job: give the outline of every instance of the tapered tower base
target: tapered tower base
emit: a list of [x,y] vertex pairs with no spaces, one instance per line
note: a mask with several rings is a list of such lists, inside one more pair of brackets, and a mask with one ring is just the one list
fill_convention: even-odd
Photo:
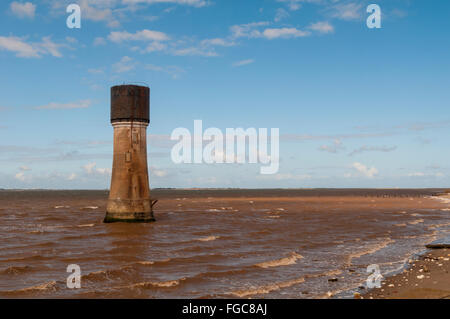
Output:
[[120,222],[137,223],[143,223],[154,222],[155,220],[154,215],[153,217],[153,212],[148,213],[150,212],[137,213],[139,212],[131,213],[111,213],[107,212],[103,222],[106,223]]

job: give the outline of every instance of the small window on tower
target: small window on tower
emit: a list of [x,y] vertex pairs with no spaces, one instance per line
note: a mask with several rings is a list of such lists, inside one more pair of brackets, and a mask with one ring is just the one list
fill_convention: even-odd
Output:
[[133,132],[132,137],[133,144],[139,144],[139,133],[137,132]]

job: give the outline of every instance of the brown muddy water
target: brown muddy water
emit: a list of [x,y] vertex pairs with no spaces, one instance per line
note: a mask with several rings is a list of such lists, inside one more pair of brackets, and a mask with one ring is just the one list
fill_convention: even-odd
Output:
[[[259,298],[311,298],[328,297],[364,284],[367,277],[366,269],[369,264],[378,264],[384,275],[402,268],[405,262],[412,254],[422,251],[425,243],[450,234],[449,200],[431,195],[441,190],[279,190],[153,190],[152,195],[160,200],[155,209],[156,222],[147,224],[103,224],[107,195],[107,191],[0,191],[0,298]],[[68,289],[66,283],[68,264],[78,264],[81,269],[81,289]]]

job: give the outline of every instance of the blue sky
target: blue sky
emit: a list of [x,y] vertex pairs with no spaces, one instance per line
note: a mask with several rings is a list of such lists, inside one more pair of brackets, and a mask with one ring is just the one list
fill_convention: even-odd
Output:
[[[112,128],[109,122],[109,88],[115,84],[143,82],[151,87],[151,117],[148,148],[151,187],[450,187],[449,145],[450,115],[449,2],[445,0],[382,0],[374,1],[320,0],[215,0],[113,0],[29,1],[1,1],[0,7],[0,188],[77,188],[108,189],[112,162]],[[172,143],[168,138],[174,128],[185,127],[192,130],[195,119],[202,119],[204,128],[280,128],[280,170],[276,175],[259,175],[260,164],[173,164],[170,157]],[[371,3],[377,3],[382,9],[382,29],[369,29],[366,25],[366,6]],[[78,3],[82,11],[82,29],[68,29],[66,8],[69,3]]]

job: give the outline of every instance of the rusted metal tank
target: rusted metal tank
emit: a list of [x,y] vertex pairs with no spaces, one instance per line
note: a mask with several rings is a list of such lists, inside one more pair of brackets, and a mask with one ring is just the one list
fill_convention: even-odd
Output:
[[150,193],[147,160],[146,129],[149,123],[149,107],[150,89],[144,86],[128,85],[119,85],[111,88],[111,122],[114,129],[114,149],[112,174],[110,192],[104,222],[147,222],[154,221],[153,206],[156,202],[150,198]]
[[119,85],[111,88],[111,123],[126,121],[131,121],[149,123],[149,103],[150,89],[144,86],[130,85]]

